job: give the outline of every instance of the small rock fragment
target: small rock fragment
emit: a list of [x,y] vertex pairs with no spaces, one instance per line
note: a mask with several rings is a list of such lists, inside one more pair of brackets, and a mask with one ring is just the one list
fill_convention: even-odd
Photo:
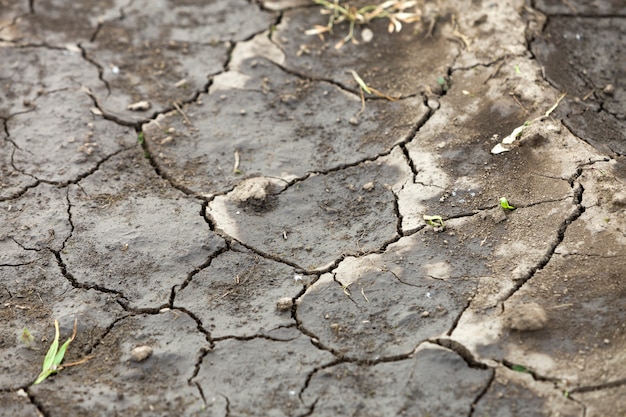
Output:
[[425,318],[430,316],[430,312],[429,311],[425,311],[421,313],[421,317],[424,317]]
[[375,187],[374,182],[368,182],[362,186],[363,190],[368,191],[372,191]]
[[608,84],[604,87],[603,92],[604,94],[612,96],[614,94],[615,88],[612,84]]
[[258,208],[262,208],[265,204],[268,197],[268,193],[271,183],[268,179],[261,177],[257,177],[253,178],[250,178],[243,181],[234,189],[231,195],[232,200],[241,205],[249,205]]
[[281,298],[277,301],[276,306],[277,310],[278,310],[282,312],[287,311],[291,309],[293,305],[293,299],[289,297],[285,297]]
[[374,35],[371,29],[367,28],[364,28],[361,33],[361,36],[364,43],[366,43],[370,42],[373,38]]
[[533,302],[514,306],[508,306],[504,320],[505,326],[511,330],[526,331],[534,331],[543,329],[547,323],[547,315],[544,309],[538,304]]
[[151,104],[147,101],[138,101],[140,102],[133,103],[127,106],[127,109],[133,111],[143,111],[147,110],[151,108]]
[[144,345],[141,346],[138,346],[132,349],[131,354],[131,360],[135,362],[142,362],[149,358],[152,354],[153,350],[150,346]]

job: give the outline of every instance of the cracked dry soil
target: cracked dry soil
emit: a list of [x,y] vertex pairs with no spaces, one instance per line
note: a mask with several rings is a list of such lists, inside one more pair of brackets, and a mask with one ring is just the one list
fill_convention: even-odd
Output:
[[[423,1],[421,22],[390,35],[385,21],[371,22],[372,41],[332,48],[348,28],[341,26],[323,41],[303,32],[326,19],[306,0],[147,1],[0,0],[0,416],[491,416],[626,416],[626,137],[626,7],[621,1],[500,0]],[[78,335],[67,352],[66,363],[88,359],[33,386],[59,319],[64,340],[78,318]],[[504,154],[489,151],[519,126],[546,113],[563,93],[568,94],[552,114],[529,125]],[[368,84],[399,99],[392,102],[368,95],[362,111],[358,86],[348,71],[355,70]],[[442,215],[446,228],[436,229],[423,222],[423,215]],[[503,195],[518,209],[505,212],[497,203]],[[35,337],[29,347],[20,340],[24,327]]]

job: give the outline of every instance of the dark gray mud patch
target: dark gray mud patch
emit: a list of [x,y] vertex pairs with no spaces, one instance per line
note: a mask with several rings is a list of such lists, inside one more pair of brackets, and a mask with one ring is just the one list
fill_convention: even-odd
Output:
[[99,163],[114,153],[134,144],[135,134],[129,129],[106,120],[92,111],[93,102],[84,87],[95,88],[102,85],[98,78],[97,69],[83,59],[79,53],[73,50],[29,47],[3,49],[7,64],[0,67],[0,78],[12,79],[0,92],[0,111],[8,111],[1,116],[7,117],[6,128],[10,140],[14,145],[11,162],[15,170],[42,180],[60,183],[74,181],[96,169]]
[[66,190],[46,184],[39,184],[38,186],[27,190],[19,199],[0,202],[0,264],[6,265],[26,263],[35,259],[48,256],[46,249],[57,251],[61,250],[65,241],[71,234],[71,225],[68,213],[68,204],[66,196]]
[[[0,266],[0,332],[4,335],[0,344],[0,371],[3,376],[1,389],[15,389],[31,384],[41,371],[41,365],[54,334],[53,319],[59,319],[63,341],[71,334],[74,319],[78,319],[78,334],[66,356],[67,362],[79,360],[88,354],[114,320],[120,317],[124,312],[113,296],[92,290],[73,288],[69,281],[61,274],[54,256],[46,251],[47,256],[42,255],[39,259],[28,264],[12,267]],[[28,329],[33,338],[29,345],[20,340],[24,328]]]
[[[24,174],[15,169],[12,163],[12,156],[16,149],[13,143],[6,139],[3,131],[0,132],[0,200],[10,198],[18,195],[23,192],[29,187],[34,186],[38,181],[34,178]],[[0,126],[4,127],[2,122]]]
[[[374,34],[373,40],[368,43],[361,42],[361,29],[355,29],[355,38],[360,41],[359,45],[348,43],[338,50],[333,46],[348,33],[348,24],[337,25],[332,34],[321,40],[316,36],[307,36],[305,31],[317,25],[326,25],[328,16],[320,14],[320,7],[314,7],[285,12],[281,23],[273,34],[271,39],[282,49],[286,56],[285,67],[294,72],[305,75],[310,78],[330,80],[357,91],[358,87],[348,70],[354,70],[369,85],[391,96],[409,96],[417,94],[429,87],[438,88],[437,78],[446,76],[451,65],[460,48],[457,43],[448,41],[439,29],[443,27],[450,32],[449,23],[438,25],[437,30],[432,36],[428,36],[427,29],[421,26],[406,25],[400,33],[388,34],[388,21],[384,19],[375,20],[368,26]],[[422,32],[416,34],[416,29]]]
[[493,371],[470,368],[461,357],[450,351],[430,344],[425,344],[412,357],[396,362],[383,362],[372,366],[350,363],[345,363],[318,371],[312,378],[302,396],[304,401],[310,403],[316,402],[314,415],[324,416],[333,415],[351,416],[355,415],[367,417],[400,415],[453,417],[470,415],[471,404],[488,383]]
[[[106,20],[115,18],[120,16],[120,10],[129,0],[89,0],[73,2],[68,2],[61,0],[51,0],[23,1],[11,0],[12,3],[30,4],[34,6],[28,13],[23,13],[14,22],[9,33],[8,39],[19,44],[42,44],[62,47],[68,43],[86,42],[90,40],[100,23]],[[5,8],[4,4],[0,8]]]
[[306,270],[322,270],[330,266],[341,257],[375,251],[397,238],[397,216],[394,208],[395,198],[393,190],[400,178],[404,177],[404,183],[411,173],[400,150],[396,150],[389,156],[326,174],[313,175],[304,180],[295,183],[278,195],[276,206],[272,211],[261,213],[241,209],[229,194],[218,197],[208,205],[207,214],[214,219],[216,229],[236,239],[245,245],[272,257]]
[[541,37],[532,43],[532,50],[538,60],[545,68],[545,75],[550,82],[569,94],[565,101],[556,113],[575,134],[603,152],[612,152],[622,155],[626,154],[626,72],[626,17],[551,17],[548,22]]
[[231,415],[258,415],[261,409],[263,415],[282,417],[287,416],[304,415],[308,409],[298,396],[303,389],[308,376],[317,368],[334,360],[330,353],[317,349],[307,337],[301,335],[287,342],[281,342],[258,338],[250,340],[228,340],[217,343],[214,349],[204,357],[198,374],[192,381],[200,385],[207,401],[207,407],[215,415],[223,411],[225,398]]
[[565,1],[561,0],[536,0],[534,7],[549,15],[574,15],[597,16],[599,17],[613,15],[613,16],[626,15],[626,6],[622,0],[569,0]]
[[376,360],[410,354],[422,341],[441,335],[449,330],[471,299],[478,285],[479,277],[489,274],[486,255],[491,251],[486,247],[480,247],[476,238],[467,240],[463,244],[472,246],[473,251],[464,251],[460,246],[456,236],[434,233],[429,230],[404,238],[390,245],[383,254],[373,254],[360,258],[345,258],[331,274],[323,275],[298,301],[297,318],[302,327],[319,339],[321,343],[341,355],[358,360]]
[[[424,120],[428,112],[421,99],[416,97],[395,102],[368,101],[362,114],[356,117],[362,107],[358,97],[326,82],[313,82],[286,74],[275,65],[263,58],[245,60],[237,71],[218,76],[208,95],[200,96],[201,103],[191,104],[183,109],[193,124],[189,126],[178,112],[169,113],[144,126],[148,145],[159,169],[175,183],[198,194],[215,194],[227,191],[247,176],[267,176],[290,180],[301,178],[309,172],[327,171],[386,153],[396,144],[410,139],[414,131]],[[239,85],[232,82],[233,78],[246,81]],[[349,121],[355,117],[359,120],[356,125]]]
[[172,189],[166,181],[158,177],[137,148],[112,158],[101,166],[98,171],[70,188],[71,213],[74,231],[61,255],[69,272],[79,282],[89,286],[93,285],[121,292],[134,307],[157,307],[166,305],[169,299],[171,288],[184,282],[188,274],[205,263],[210,255],[223,248],[224,242],[210,231],[200,214],[201,204]]
[[559,410],[559,415],[565,417],[578,417],[583,415],[582,406],[570,400],[553,383],[535,381],[529,373],[516,372],[504,367],[495,369],[495,378],[487,391],[474,408],[474,416],[510,417],[526,415],[549,415],[551,410]]
[[200,319],[204,328],[210,332],[212,339],[229,336],[246,337],[263,334],[270,334],[273,329],[294,324],[291,318],[291,307],[287,304],[280,308],[276,305],[282,298],[293,299],[302,291],[302,277],[296,274],[291,266],[265,259],[253,253],[229,251],[212,259],[210,266],[199,272],[185,288],[176,293],[175,306],[184,308]]
[[[100,105],[106,113],[128,122],[142,121],[153,115],[173,108],[173,103],[191,100],[209,84],[209,77],[221,71],[228,60],[228,52],[232,42],[241,41],[270,26],[275,18],[274,13],[260,11],[258,6],[242,0],[226,0],[214,1],[209,4],[199,1],[180,3],[167,0],[153,1],[136,1],[124,10],[124,18],[104,23],[94,43],[85,45],[88,56],[100,65],[103,70],[103,78],[108,84],[108,89],[96,92]],[[133,111],[127,106],[142,101],[150,103],[144,110]]]
[[[192,416],[202,415],[204,403],[198,390],[187,382],[202,351],[207,345],[204,335],[197,331],[196,322],[187,315],[178,311],[169,311],[159,314],[130,317],[117,322],[93,352],[94,357],[82,365],[66,369],[49,381],[28,389],[43,409],[52,415],[97,416],[108,416],[120,413],[128,415],[157,416],[171,415]],[[143,361],[131,360],[131,351],[137,346],[150,346],[153,354]]]

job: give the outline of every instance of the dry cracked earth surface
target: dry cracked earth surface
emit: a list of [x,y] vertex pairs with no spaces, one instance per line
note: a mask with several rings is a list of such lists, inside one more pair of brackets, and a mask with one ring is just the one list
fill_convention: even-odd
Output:
[[[310,1],[0,0],[0,414],[4,416],[500,416],[626,416],[626,7],[621,0],[473,0],[420,2],[421,20],[389,35],[385,19],[355,29],[356,43],[333,47],[349,30],[344,23],[323,40],[304,32],[328,20]],[[59,320],[62,340],[68,339],[77,318],[77,334],[63,363],[78,362],[34,386]],[[395,101],[361,93],[351,71]],[[517,209],[502,209],[501,196]]]

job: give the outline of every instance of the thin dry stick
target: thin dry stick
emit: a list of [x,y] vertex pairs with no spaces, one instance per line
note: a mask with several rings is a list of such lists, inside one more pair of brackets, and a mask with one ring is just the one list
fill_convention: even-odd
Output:
[[177,102],[173,102],[173,104],[175,108],[183,118],[189,125],[193,125],[191,121],[184,112]]

